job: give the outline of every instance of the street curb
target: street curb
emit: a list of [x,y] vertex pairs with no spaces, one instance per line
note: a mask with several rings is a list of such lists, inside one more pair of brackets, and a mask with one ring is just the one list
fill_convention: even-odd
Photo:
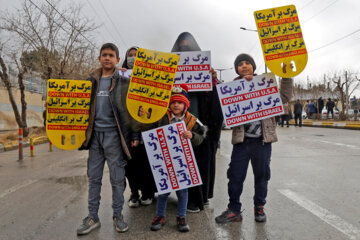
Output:
[[[334,128],[345,129],[360,130],[360,124],[356,123],[343,122],[339,122],[321,121],[314,121],[306,120],[302,122],[303,126],[315,127]],[[290,122],[288,122],[292,125],[295,125],[295,121],[294,120],[290,120]]]
[[[19,148],[19,142],[17,141],[13,141],[8,143],[2,144],[0,144],[0,152],[2,152],[14,150]],[[38,145],[44,143],[49,142],[47,136],[42,136],[34,139],[34,145]],[[23,147],[28,147],[30,145],[30,141],[28,140],[23,142]]]

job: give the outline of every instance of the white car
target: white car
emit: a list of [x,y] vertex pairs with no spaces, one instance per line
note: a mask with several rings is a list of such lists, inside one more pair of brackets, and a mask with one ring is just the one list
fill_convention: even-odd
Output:
[[354,109],[347,109],[349,110],[345,111],[345,113],[349,120],[355,120],[355,114]]
[[306,119],[307,117],[307,113],[304,111],[302,111],[302,119]]
[[[331,112],[328,116],[326,107],[324,107],[321,113],[321,119],[331,119],[332,117],[332,116]],[[335,119],[339,119],[339,112],[335,107],[333,110],[334,115],[333,113],[334,116],[333,117]]]

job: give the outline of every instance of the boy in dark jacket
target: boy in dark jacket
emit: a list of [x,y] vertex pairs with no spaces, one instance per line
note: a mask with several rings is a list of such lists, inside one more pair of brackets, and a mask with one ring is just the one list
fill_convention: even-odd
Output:
[[120,60],[118,48],[113,43],[106,43],[101,48],[98,59],[102,67],[93,72],[88,80],[92,81],[92,90],[89,117],[89,124],[85,134],[86,139],[80,149],[89,149],[89,155],[87,169],[88,180],[89,184],[88,201],[89,214],[84,220],[77,230],[77,235],[84,235],[99,227],[100,223],[98,216],[98,211],[100,203],[100,195],[104,165],[106,160],[109,168],[110,180],[112,187],[112,196],[113,220],[115,229],[119,232],[124,232],[128,230],[128,225],[123,221],[122,211],[124,202],[125,176],[124,166],[126,165],[126,159],[131,159],[129,150],[130,140],[134,142],[138,140],[138,136],[131,136],[130,124],[131,118],[126,107],[126,95],[129,85],[129,78],[121,77],[115,67]]
[[[237,222],[242,221],[241,206],[240,197],[242,193],[243,187],[247,172],[249,162],[251,161],[254,175],[254,183],[255,193],[253,198],[254,206],[254,213],[255,221],[260,222],[266,221],[266,215],[264,209],[266,202],[268,187],[268,183],[270,176],[271,144],[277,141],[276,126],[274,118],[267,118],[237,126],[232,129],[232,140],[233,148],[229,167],[227,174],[229,180],[228,187],[229,202],[226,210],[214,219],[218,223]],[[244,78],[248,81],[252,81],[256,65],[253,58],[247,54],[239,54],[235,60],[234,65],[236,72],[239,76],[233,80],[243,79]],[[287,79],[283,78],[280,83],[280,95],[283,102],[289,102],[292,96],[293,88],[293,79]],[[286,64],[282,66],[285,68]]]

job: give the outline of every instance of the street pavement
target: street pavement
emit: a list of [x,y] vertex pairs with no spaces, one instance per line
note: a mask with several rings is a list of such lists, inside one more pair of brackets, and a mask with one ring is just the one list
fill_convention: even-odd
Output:
[[[155,202],[150,206],[131,209],[125,204],[123,214],[129,225],[129,231],[125,233],[117,233],[112,226],[111,189],[107,167],[104,174],[101,204],[99,214],[102,227],[83,237],[76,236],[76,229],[87,214],[87,182],[86,171],[87,151],[65,151],[55,148],[53,152],[48,152],[48,144],[35,146],[35,157],[30,157],[29,148],[24,149],[24,161],[17,162],[17,150],[0,153],[0,240],[27,239],[193,239],[199,240],[204,239],[360,239],[360,209],[358,203],[360,196],[360,131],[354,130],[319,128],[291,128],[277,128],[279,141],[272,146],[271,179],[269,183],[268,202],[265,207],[268,218],[267,223],[255,223],[253,215],[253,176],[250,164],[242,197],[244,221],[240,223],[216,224],[214,218],[225,210],[228,201],[226,172],[229,164],[232,146],[230,142],[231,138],[231,130],[222,131],[221,144],[217,157],[217,165],[215,195],[204,211],[186,215],[191,229],[190,233],[178,233],[175,222],[176,206],[176,194],[171,194],[167,210],[167,223],[159,232],[150,232],[150,225],[155,213]],[[126,201],[130,194],[128,188],[125,193]]]

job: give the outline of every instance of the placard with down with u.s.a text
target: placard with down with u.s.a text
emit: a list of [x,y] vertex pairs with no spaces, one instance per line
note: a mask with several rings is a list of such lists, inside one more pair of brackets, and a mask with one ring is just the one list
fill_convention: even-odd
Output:
[[143,138],[151,169],[153,174],[157,189],[159,194],[162,194],[187,188],[203,184],[202,182],[190,140],[182,137],[181,135],[186,129],[184,121],[171,124],[165,126],[147,131],[142,133]]
[[247,123],[283,114],[283,106],[276,82],[275,75],[270,73],[256,76],[250,81],[243,79],[216,85],[226,126],[233,127]]
[[186,84],[188,86],[189,92],[206,91],[212,91],[212,79],[210,71],[211,67],[211,51],[194,51],[196,52],[190,51],[192,52],[173,52],[180,56],[179,63],[177,69],[174,85]]

